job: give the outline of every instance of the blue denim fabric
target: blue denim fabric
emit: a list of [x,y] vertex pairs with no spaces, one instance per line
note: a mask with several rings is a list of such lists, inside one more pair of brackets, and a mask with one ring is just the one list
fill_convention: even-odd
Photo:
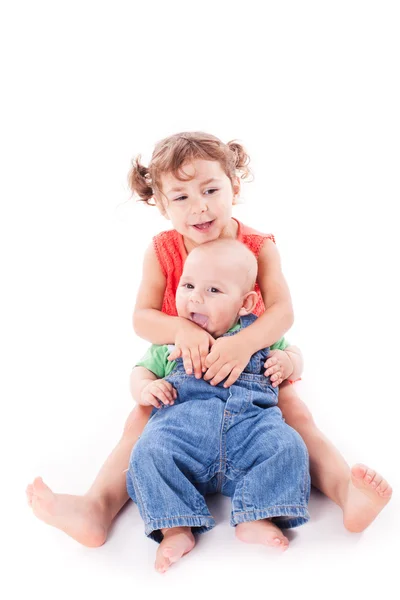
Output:
[[[264,375],[263,365],[268,355],[268,348],[256,353],[234,385],[227,389],[221,384],[212,387],[207,381],[186,375],[181,359],[167,380],[176,388],[178,395],[174,405],[155,409],[142,435],[133,450],[127,475],[127,487],[129,495],[137,504],[145,525],[145,534],[157,541],[162,541],[161,529],[190,525],[198,534],[211,529],[216,525],[204,499],[206,494],[219,492],[232,498],[231,525],[268,518],[282,528],[296,527],[309,520],[307,508],[310,490],[309,466],[307,449],[300,435],[285,423],[277,403],[278,392]],[[248,326],[257,317],[250,315],[241,319],[242,328]]]

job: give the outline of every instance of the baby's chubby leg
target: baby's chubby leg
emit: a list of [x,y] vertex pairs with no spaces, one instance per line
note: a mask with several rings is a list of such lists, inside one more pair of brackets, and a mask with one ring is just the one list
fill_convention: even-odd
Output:
[[310,412],[298,395],[295,386],[284,382],[279,389],[279,406],[287,423],[297,431],[303,439],[309,452],[312,484],[342,508],[345,528],[353,532],[361,532],[374,520],[391,498],[392,490],[387,481],[374,471],[363,465],[356,465],[351,469],[337,449],[317,427]]
[[79,496],[63,494],[55,494],[40,478],[36,478],[32,484],[28,485],[26,492],[29,504],[32,508],[35,515],[46,523],[60,529],[85,546],[92,547],[101,546],[106,540],[108,531],[114,518],[128,499],[126,488],[126,471],[132,449],[143,430],[148,420],[153,407],[144,407],[139,405],[133,409],[128,418],[121,439],[100,470],[92,486],[84,496]]

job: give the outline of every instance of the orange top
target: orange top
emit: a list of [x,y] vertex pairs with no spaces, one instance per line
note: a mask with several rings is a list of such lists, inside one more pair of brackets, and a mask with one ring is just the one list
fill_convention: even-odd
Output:
[[[184,245],[183,236],[175,230],[170,230],[162,232],[153,238],[153,242],[155,250],[159,263],[166,278],[166,285],[162,308],[162,312],[172,316],[177,316],[175,301],[176,290],[183,271],[183,265],[188,254]],[[257,260],[265,239],[270,239],[275,243],[274,235],[270,234],[264,234],[244,225],[235,219],[238,225],[237,234],[237,240],[245,244],[253,253],[256,256]],[[259,298],[255,308],[253,312],[258,316],[264,312],[265,308],[257,281],[254,288],[257,293]]]

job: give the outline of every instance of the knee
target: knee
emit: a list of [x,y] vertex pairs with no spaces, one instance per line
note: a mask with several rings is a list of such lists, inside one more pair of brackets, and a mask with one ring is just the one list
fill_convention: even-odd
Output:
[[315,425],[312,415],[306,404],[301,399],[297,394],[292,385],[288,384],[280,388],[279,393],[279,405],[286,423],[288,424],[296,430],[309,427],[314,427]]
[[141,434],[143,430],[149,419],[153,407],[145,407],[138,404],[130,413],[126,421],[124,428],[122,437],[126,440],[128,439],[134,442]]

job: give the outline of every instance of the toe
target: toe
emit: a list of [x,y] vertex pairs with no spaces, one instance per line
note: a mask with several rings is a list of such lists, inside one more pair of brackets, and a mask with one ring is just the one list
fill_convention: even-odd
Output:
[[351,470],[353,476],[357,479],[361,479],[365,476],[368,469],[365,465],[359,463],[359,464],[354,465]]
[[41,477],[36,477],[33,483],[33,492],[38,496],[53,496],[53,492],[51,490],[43,481]]
[[373,470],[369,468],[368,468],[364,476],[364,481],[369,485],[370,485],[374,478],[376,474],[377,473]]

